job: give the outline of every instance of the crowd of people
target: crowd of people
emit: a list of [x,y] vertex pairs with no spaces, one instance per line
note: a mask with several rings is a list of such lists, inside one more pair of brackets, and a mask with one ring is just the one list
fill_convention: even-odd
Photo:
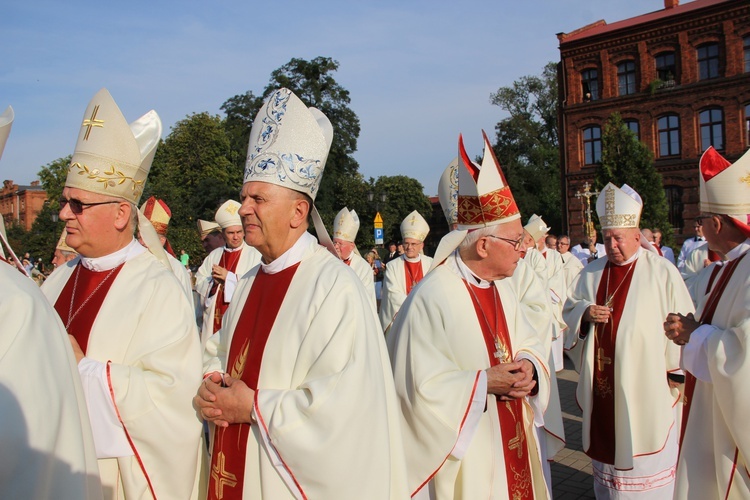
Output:
[[[100,90],[86,107],[60,202],[65,229],[56,250],[56,268],[39,288],[30,281],[34,271],[8,245],[1,225],[0,308],[5,319],[0,336],[1,498],[348,499],[400,499],[553,498],[550,463],[566,443],[557,380],[567,354],[579,375],[576,398],[582,409],[582,447],[592,461],[596,498],[750,498],[750,443],[742,421],[750,409],[744,394],[750,302],[750,183],[746,180],[750,153],[732,164],[710,147],[700,160],[700,215],[696,219],[696,237],[686,241],[678,256],[661,244],[661,231],[640,227],[643,200],[629,185],[606,184],[595,202],[603,244],[592,230],[575,246],[567,235],[555,236],[541,214],[522,216],[486,134],[482,161],[474,162],[459,138],[457,156],[440,175],[439,192],[449,231],[431,258],[423,253],[430,224],[415,210],[400,223],[401,240],[360,253],[355,244],[361,221],[355,211],[341,207],[329,235],[314,205],[334,131],[325,115],[282,87],[271,94],[253,121],[240,200],[223,200],[211,221],[199,220],[196,227],[208,256],[192,277],[185,251],[176,256],[168,240],[169,200],[140,199],[163,128],[154,110],[128,124],[107,89]],[[12,110],[0,116],[0,155],[13,119]]]

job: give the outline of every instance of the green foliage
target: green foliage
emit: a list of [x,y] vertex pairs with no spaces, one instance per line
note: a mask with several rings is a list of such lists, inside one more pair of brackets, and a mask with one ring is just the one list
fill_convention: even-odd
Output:
[[613,113],[605,126],[602,137],[602,160],[595,177],[595,189],[600,191],[609,181],[618,186],[627,184],[640,194],[644,204],[641,220],[641,228],[660,228],[663,233],[665,245],[671,245],[674,241],[668,217],[668,205],[663,187],[661,174],[656,170],[651,152],[624,123],[619,113]]
[[493,147],[525,222],[534,213],[543,217],[546,223],[553,228],[552,232],[559,231],[562,226],[558,129],[557,114],[558,100],[556,63],[550,62],[544,68],[541,76],[525,76],[516,81],[509,87],[502,87],[491,95],[491,103],[500,107],[511,115],[496,124],[496,143]]

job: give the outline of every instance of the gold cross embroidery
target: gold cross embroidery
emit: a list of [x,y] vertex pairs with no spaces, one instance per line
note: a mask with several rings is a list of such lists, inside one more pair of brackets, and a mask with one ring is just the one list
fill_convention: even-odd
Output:
[[93,110],[92,114],[90,118],[83,121],[82,127],[87,127],[87,130],[84,136],[84,140],[88,140],[91,132],[92,128],[95,127],[103,128],[104,120],[100,120],[96,119],[97,114],[100,106],[96,105]]
[[597,350],[596,361],[599,372],[604,370],[604,365],[608,365],[611,364],[611,358],[604,356],[604,348],[600,347]]
[[217,498],[221,500],[223,497],[223,491],[224,487],[235,487],[237,484],[237,476],[227,471],[225,465],[226,458],[223,452],[219,452],[217,458],[217,462],[212,468],[211,476],[215,483],[215,494]]
[[516,434],[508,443],[508,447],[511,451],[515,449],[517,450],[517,455],[519,459],[523,457],[523,444],[525,437],[522,429],[521,422],[516,422]]

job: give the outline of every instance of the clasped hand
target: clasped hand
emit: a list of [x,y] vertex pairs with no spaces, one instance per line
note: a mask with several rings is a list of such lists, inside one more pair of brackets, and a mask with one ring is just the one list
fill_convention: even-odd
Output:
[[677,313],[669,313],[663,325],[666,337],[678,345],[684,345],[689,342],[692,332],[700,326],[699,322],[695,320],[694,316],[691,312],[687,316]]
[[194,405],[204,419],[220,427],[226,427],[231,424],[242,423],[252,423],[251,416],[254,398],[254,391],[247,386],[243,381],[218,372],[212,372],[205,378],[193,400]]
[[533,364],[527,359],[523,359],[507,363],[502,363],[487,369],[487,391],[498,396],[500,400],[504,401],[522,398],[530,394],[537,383],[533,380],[535,368]]

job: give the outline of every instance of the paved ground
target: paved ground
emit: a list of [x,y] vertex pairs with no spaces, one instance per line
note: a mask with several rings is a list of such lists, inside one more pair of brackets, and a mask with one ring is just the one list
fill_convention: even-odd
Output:
[[551,466],[554,500],[594,499],[591,460],[582,452],[581,437],[581,412],[576,402],[575,397],[578,375],[573,369],[570,360],[565,357],[565,369],[557,374],[566,439],[566,448],[559,452]]

